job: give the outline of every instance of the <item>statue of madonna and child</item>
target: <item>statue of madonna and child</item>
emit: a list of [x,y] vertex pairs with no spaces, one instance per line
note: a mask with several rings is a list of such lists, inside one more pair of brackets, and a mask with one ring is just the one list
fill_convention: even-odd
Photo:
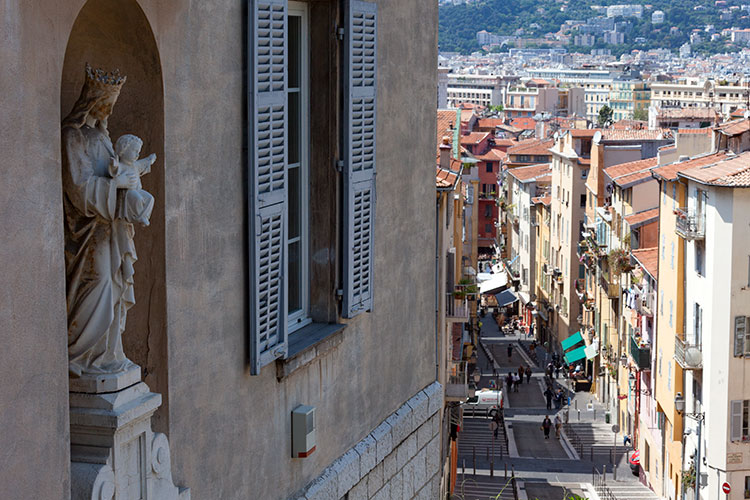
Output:
[[87,65],[85,81],[81,93],[72,110],[62,122],[62,154],[65,227],[65,250],[68,326],[69,373],[74,378],[88,375],[115,374],[137,368],[123,353],[122,338],[128,311],[134,304],[134,264],[137,259],[134,241],[134,224],[148,225],[154,202],[153,196],[141,188],[140,176],[149,172],[156,158],[153,154],[139,160],[142,142],[136,135],[125,134],[113,144],[106,125],[126,78],[115,71],[110,73]]

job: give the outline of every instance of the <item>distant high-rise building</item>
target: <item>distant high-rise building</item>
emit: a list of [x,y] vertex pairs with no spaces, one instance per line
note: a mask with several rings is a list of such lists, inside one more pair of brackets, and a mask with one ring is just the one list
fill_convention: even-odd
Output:
[[610,18],[619,16],[626,17],[634,17],[641,18],[643,11],[643,6],[641,5],[627,4],[629,5],[614,5],[607,7],[607,17],[611,17]]
[[658,10],[653,12],[651,19],[652,24],[660,24],[664,22],[665,18],[665,14],[662,10]]

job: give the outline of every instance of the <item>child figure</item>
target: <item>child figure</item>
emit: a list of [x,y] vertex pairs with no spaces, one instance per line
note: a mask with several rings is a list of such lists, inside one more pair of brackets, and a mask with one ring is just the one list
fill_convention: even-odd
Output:
[[119,197],[118,215],[130,222],[138,222],[145,226],[149,226],[149,220],[154,204],[154,199],[152,195],[143,189],[140,180],[141,176],[150,172],[151,167],[155,161],[156,155],[152,154],[142,159],[138,159],[143,143],[141,139],[131,134],[125,134],[116,140],[115,149],[117,157],[110,160],[109,173],[112,178],[132,170],[138,178],[138,182],[135,188],[126,190],[121,198]]

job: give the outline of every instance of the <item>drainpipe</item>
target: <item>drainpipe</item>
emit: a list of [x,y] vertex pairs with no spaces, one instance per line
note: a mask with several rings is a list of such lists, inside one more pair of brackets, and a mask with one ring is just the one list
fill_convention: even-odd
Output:
[[436,244],[435,267],[435,380],[439,380],[439,368],[440,364],[439,355],[439,323],[440,319],[439,315],[440,299],[440,253],[441,255],[440,221],[441,217],[440,212],[440,201],[443,195],[439,190],[436,202],[435,232]]

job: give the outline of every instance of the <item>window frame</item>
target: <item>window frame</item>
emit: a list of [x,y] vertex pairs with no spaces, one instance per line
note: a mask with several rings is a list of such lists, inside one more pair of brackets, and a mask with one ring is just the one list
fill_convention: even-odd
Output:
[[[299,186],[300,232],[296,239],[300,244],[299,258],[300,262],[300,309],[290,312],[287,307],[287,330],[290,334],[308,325],[313,321],[309,314],[310,302],[310,267],[309,263],[310,237],[309,202],[310,164],[310,28],[309,4],[299,1],[289,0],[287,7],[287,17],[288,35],[287,50],[289,55],[292,49],[290,41],[291,28],[290,17],[300,17],[300,50],[299,87],[292,88],[290,84],[287,89],[287,103],[291,93],[299,92],[300,131],[299,138],[299,160],[296,164],[288,163],[288,178],[290,178],[289,171],[293,168],[299,168]],[[296,243],[287,236],[287,250],[291,257],[291,244]],[[291,287],[288,283],[286,305],[290,304],[290,293]],[[289,190],[291,183],[287,184],[287,197],[291,207],[291,194]],[[288,117],[288,123],[292,122],[291,111]],[[291,228],[291,222],[287,226],[287,233]],[[288,65],[292,59],[288,54]],[[291,278],[291,268],[288,274]]]

